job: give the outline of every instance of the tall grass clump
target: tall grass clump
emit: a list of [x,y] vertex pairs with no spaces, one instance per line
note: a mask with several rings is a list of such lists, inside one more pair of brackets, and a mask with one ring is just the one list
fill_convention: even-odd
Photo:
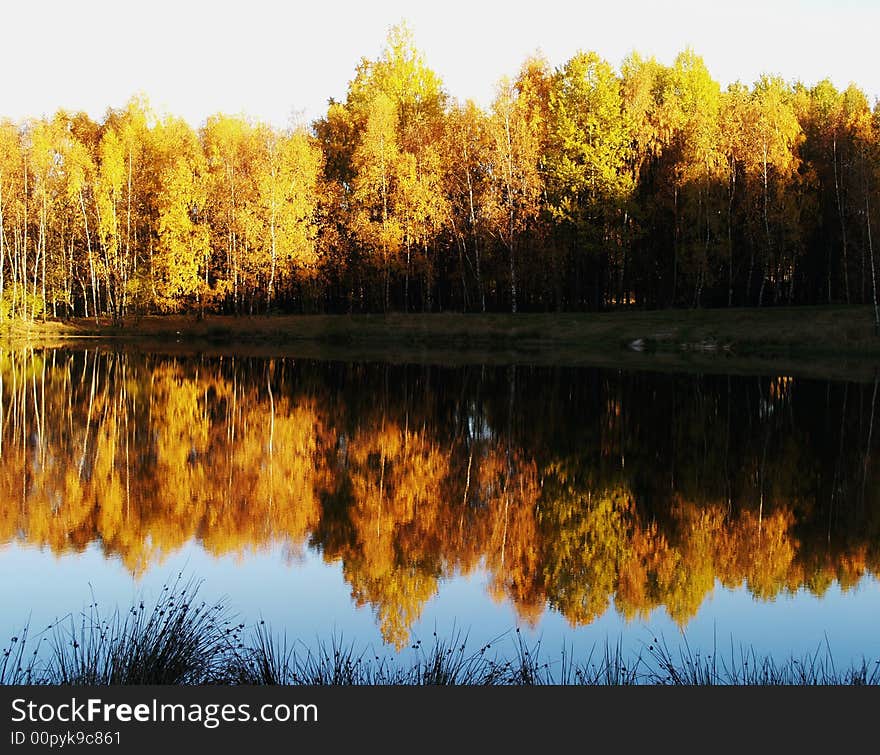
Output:
[[800,657],[791,656],[786,661],[779,661],[769,656],[759,656],[754,648],[745,646],[735,650],[732,644],[729,653],[723,656],[715,652],[705,655],[691,650],[686,641],[676,654],[665,641],[655,639],[649,650],[653,664],[647,683],[659,685],[709,686],[714,685],[737,686],[873,686],[880,685],[880,660],[870,663],[864,659],[840,670],[836,665],[827,639],[813,652]]
[[430,643],[426,644],[420,639],[416,639],[411,647],[414,654],[409,666],[399,670],[397,683],[416,685],[449,686],[468,685],[492,685],[503,683],[506,675],[510,673],[510,662],[498,658],[497,653],[490,652],[498,638],[485,643],[475,649],[469,649],[468,634],[459,629],[454,629],[448,638],[442,638],[434,631]]
[[332,636],[329,642],[319,640],[311,647],[299,642],[291,642],[286,635],[274,635],[262,620],[253,631],[249,642],[236,652],[235,668],[229,676],[239,683],[252,684],[357,685],[457,686],[466,685],[533,684],[546,682],[545,670],[548,665],[520,639],[512,659],[493,650],[493,645],[503,638],[496,638],[475,649],[470,647],[467,633],[455,628],[448,637],[440,637],[435,630],[429,643],[416,638],[409,648],[409,658],[376,654],[369,646],[358,650],[354,642],[344,642],[341,636]]
[[591,686],[630,686],[642,683],[650,677],[650,673],[640,652],[634,657],[625,655],[622,644],[619,640],[613,644],[606,640],[602,646],[601,652],[597,655],[595,644],[591,649],[586,659],[577,663],[570,656],[567,663],[563,663],[564,673],[558,683]]
[[359,649],[354,643],[345,641],[341,635],[332,635],[329,641],[318,640],[312,647],[299,641],[291,642],[285,634],[275,635],[262,620],[253,630],[249,643],[237,651],[233,670],[229,679],[246,684],[301,685],[452,685],[493,683],[500,675],[501,664],[487,657],[488,643],[475,653],[467,650],[467,637],[457,630],[448,639],[442,639],[434,633],[434,642],[426,647],[421,640],[415,640],[410,647],[414,654],[410,663],[404,663],[397,657],[376,654],[369,646]]
[[248,644],[240,644],[236,647],[227,677],[230,683],[265,685],[311,685],[316,686],[369,684],[378,683],[383,665],[366,662],[366,650],[357,651],[354,643],[346,643],[340,635],[333,635],[329,642],[319,640],[313,648],[301,642],[290,642],[286,635],[274,635],[262,620],[253,630]]
[[49,683],[71,685],[136,685],[149,684],[172,685],[209,684],[225,680],[230,660],[240,644],[239,636],[244,625],[233,624],[231,615],[222,602],[212,604],[198,600],[199,582],[178,580],[164,587],[158,599],[149,607],[142,600],[122,613],[118,608],[105,617],[96,602],[91,603],[78,621],[71,616],[69,623],[62,621],[53,626],[52,652],[45,674]]

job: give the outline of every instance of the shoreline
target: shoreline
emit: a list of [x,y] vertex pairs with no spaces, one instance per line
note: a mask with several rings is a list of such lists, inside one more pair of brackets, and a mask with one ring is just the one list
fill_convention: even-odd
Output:
[[880,337],[874,335],[871,307],[830,306],[753,309],[627,311],[587,314],[516,314],[407,313],[348,315],[208,315],[203,320],[193,315],[153,315],[128,318],[120,327],[105,318],[8,323],[0,327],[0,347],[58,347],[95,344],[173,354],[229,355],[358,361],[379,361],[450,365],[524,363],[539,366],[588,366],[657,371],[675,371],[754,375],[781,374],[808,378],[871,381],[880,371]]

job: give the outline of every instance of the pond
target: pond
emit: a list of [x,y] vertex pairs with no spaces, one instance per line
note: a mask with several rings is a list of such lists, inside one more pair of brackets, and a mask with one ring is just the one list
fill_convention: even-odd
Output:
[[839,665],[880,657],[880,468],[877,464],[877,383],[828,382],[783,376],[729,376],[571,367],[426,365],[152,353],[102,344],[88,348],[2,350],[0,357],[0,639],[79,613],[93,600],[107,609],[156,598],[179,573],[200,580],[202,598],[224,598],[248,626],[260,620],[309,646],[336,637],[384,653],[405,652],[418,639],[463,633],[474,643],[510,641],[515,628],[552,657],[565,645],[580,656],[608,641],[636,654],[655,638],[705,653],[747,649],[782,660],[830,650]]

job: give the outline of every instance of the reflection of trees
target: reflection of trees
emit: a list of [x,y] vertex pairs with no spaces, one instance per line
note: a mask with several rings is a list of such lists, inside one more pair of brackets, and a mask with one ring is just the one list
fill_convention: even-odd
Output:
[[4,371],[6,419],[1,469],[3,538],[17,537],[61,552],[99,541],[106,554],[118,555],[134,573],[197,537],[210,552],[221,553],[256,547],[281,539],[293,545],[303,542],[317,520],[316,480],[321,476],[317,447],[323,442],[323,430],[308,399],[292,406],[286,398],[276,404],[274,419],[256,383],[246,388],[215,373],[170,360],[138,363],[122,355],[65,354],[42,373],[35,405],[26,381],[35,359],[33,353],[9,361]]
[[423,432],[410,430],[384,419],[377,427],[359,429],[349,443],[343,471],[351,499],[349,514],[354,538],[329,556],[343,559],[345,576],[352,586],[352,595],[358,605],[376,605],[383,636],[398,645],[406,644],[409,626],[420,616],[422,605],[436,592],[439,567],[440,543],[424,546],[442,535],[436,521],[438,507],[442,506],[441,487],[446,471],[445,458],[440,448]]
[[241,553],[279,543],[294,551],[306,544],[342,566],[356,603],[373,607],[385,639],[400,646],[443,578],[485,567],[493,598],[511,601],[522,618],[535,623],[548,605],[576,624],[592,622],[612,605],[630,620],[662,607],[680,624],[692,618],[716,583],[744,587],[763,601],[802,588],[821,594],[836,582],[846,590],[880,565],[878,476],[873,464],[875,386],[802,383],[788,379],[677,377],[563,369],[459,369],[296,363],[289,360],[170,358],[115,353],[24,350],[0,353],[0,540],[20,539],[62,553],[95,543],[137,574],[194,538],[213,554]]

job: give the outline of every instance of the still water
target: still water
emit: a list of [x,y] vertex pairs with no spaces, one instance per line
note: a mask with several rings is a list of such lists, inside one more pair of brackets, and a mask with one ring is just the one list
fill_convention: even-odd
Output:
[[201,597],[226,599],[247,625],[262,620],[311,646],[336,636],[387,653],[404,652],[415,639],[464,631],[474,642],[507,641],[515,627],[553,656],[565,645],[583,655],[608,640],[634,652],[661,635],[670,646],[708,652],[746,646],[782,660],[830,648],[837,663],[880,658],[880,484],[878,384],[811,381],[782,376],[750,377],[515,365],[454,367],[163,354],[101,348],[0,351],[0,639],[81,611],[93,599],[106,608],[152,599],[180,572],[202,580]]

